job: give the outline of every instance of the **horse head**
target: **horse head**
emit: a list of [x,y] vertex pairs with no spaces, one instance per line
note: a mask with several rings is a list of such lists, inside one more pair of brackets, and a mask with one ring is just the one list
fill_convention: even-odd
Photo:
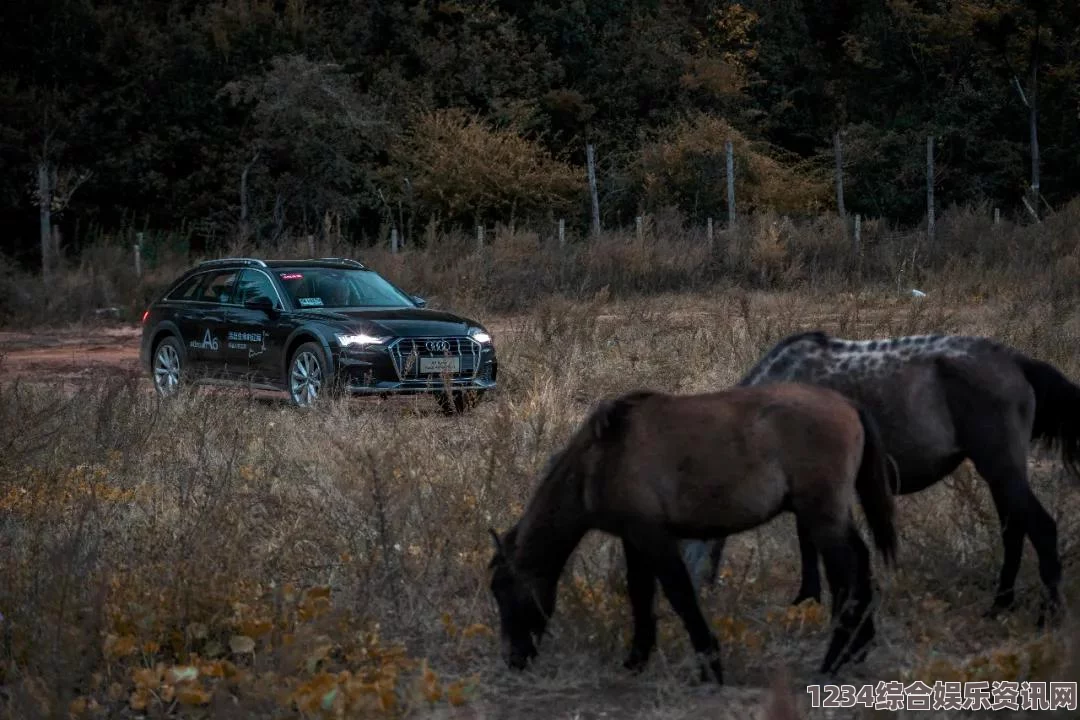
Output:
[[491,572],[490,590],[497,603],[500,619],[500,633],[503,658],[512,669],[522,670],[537,654],[536,644],[546,627],[547,617],[538,601],[533,582],[517,570],[513,562],[517,529],[516,524],[500,538],[493,528],[488,528],[496,548],[488,567]]

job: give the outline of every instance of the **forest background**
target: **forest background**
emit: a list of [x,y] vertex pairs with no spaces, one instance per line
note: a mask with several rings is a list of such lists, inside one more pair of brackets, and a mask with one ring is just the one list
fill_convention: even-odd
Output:
[[127,243],[139,232],[182,253],[218,253],[237,240],[258,245],[293,236],[384,244],[394,230],[405,248],[428,245],[445,232],[500,224],[552,233],[558,218],[580,237],[593,223],[585,151],[593,145],[600,225],[623,228],[649,213],[676,212],[682,224],[728,223],[725,146],[732,141],[738,212],[767,210],[798,218],[837,210],[836,148],[841,145],[845,221],[857,214],[908,228],[926,220],[927,136],[934,136],[933,201],[939,207],[993,208],[1026,223],[1067,203],[1080,184],[1080,6],[1063,0],[873,0],[702,2],[651,0],[468,2],[252,0],[102,0],[12,0],[0,9],[6,39],[0,51],[0,218],[5,228],[0,251],[28,269],[76,255],[104,237]]

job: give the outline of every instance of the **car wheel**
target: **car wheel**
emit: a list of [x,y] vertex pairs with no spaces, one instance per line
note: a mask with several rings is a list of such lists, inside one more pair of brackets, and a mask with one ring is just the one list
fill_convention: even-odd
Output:
[[183,348],[179,340],[174,336],[170,335],[161,340],[155,348],[152,367],[152,377],[155,389],[159,396],[167,398],[175,396],[180,390],[182,381]]
[[442,411],[447,415],[460,414],[475,407],[479,402],[483,395],[483,391],[457,391],[452,393],[442,392],[437,395],[437,400]]
[[316,342],[306,342],[297,348],[290,361],[288,379],[289,392],[292,403],[299,407],[308,407],[317,402],[320,397],[331,389],[327,374],[327,367],[321,347]]

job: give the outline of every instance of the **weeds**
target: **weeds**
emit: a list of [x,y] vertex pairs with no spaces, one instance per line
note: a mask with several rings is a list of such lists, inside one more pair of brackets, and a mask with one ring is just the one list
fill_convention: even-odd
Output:
[[[951,298],[1001,295],[1001,288],[1028,284],[1044,301],[1068,301],[1080,276],[1079,200],[1045,217],[1041,224],[992,223],[989,207],[946,209],[937,222],[937,241],[931,253],[921,229],[898,230],[882,220],[864,219],[859,258],[852,257],[851,231],[832,215],[782,216],[771,210],[738,217],[735,230],[717,229],[710,247],[702,231],[673,209],[644,219],[642,236],[615,230],[596,237],[571,237],[560,247],[555,224],[527,228],[489,227],[483,248],[477,248],[475,233],[422,234],[406,239],[402,252],[391,255],[386,236],[376,244],[355,245],[334,236],[316,242],[314,256],[349,256],[361,259],[410,292],[469,313],[522,313],[556,295],[576,303],[602,297],[625,300],[667,293],[716,292],[732,286],[761,290],[846,294],[859,287],[892,290],[900,297],[914,287],[946,294]],[[134,322],[150,300],[195,259],[177,250],[187,244],[169,235],[156,236],[148,247],[143,276],[136,278],[130,261],[131,231],[84,240],[82,255],[62,260],[48,288],[37,277],[7,264],[0,274],[0,327],[53,326],[115,316]],[[306,238],[288,238],[263,246],[238,245],[218,251],[215,255],[250,254],[272,257],[309,257],[313,251]]]
[[[496,706],[523,716],[549,716],[586,703],[628,716],[651,706],[657,713],[702,702],[691,688],[695,666],[682,625],[658,592],[659,646],[645,674],[628,679],[620,670],[631,629],[620,547],[602,536],[590,534],[575,555],[561,584],[557,611],[535,667],[524,676],[503,668],[485,569],[492,548],[488,527],[503,530],[518,518],[540,468],[599,397],[644,385],[686,392],[729,386],[779,335],[813,326],[855,337],[906,332],[957,331],[993,334],[1080,377],[1080,362],[1073,355],[1080,315],[1062,285],[1071,268],[1046,268],[1039,287],[1022,285],[988,257],[963,277],[928,276],[923,300],[895,296],[888,283],[876,289],[722,290],[643,297],[619,293],[654,272],[647,262],[581,271],[597,294],[550,294],[548,284],[509,291],[491,305],[503,309],[536,297],[529,315],[497,320],[503,390],[467,416],[446,418],[424,400],[333,402],[310,414],[241,394],[201,389],[164,404],[133,381],[100,379],[72,394],[51,385],[0,384],[0,448],[0,713],[10,717],[328,717],[403,716]],[[1075,644],[1068,633],[1038,635],[1029,606],[1001,621],[983,619],[1002,556],[996,519],[983,483],[962,468],[953,479],[898,502],[902,560],[896,572],[874,571],[883,596],[878,621],[880,639],[860,673],[878,679],[1070,679]],[[775,668],[787,668],[791,693],[777,688],[776,716],[791,717],[826,647],[828,605],[787,606],[798,585],[799,560],[790,516],[729,540],[718,583],[703,592],[704,609],[722,643],[727,681],[732,686],[767,688]],[[1057,488],[1053,466],[1035,463],[1033,486],[1058,518],[1067,600],[1077,597],[1077,498]],[[457,264],[439,265],[431,263],[388,262],[405,280],[412,276],[482,309],[486,301],[450,279]],[[1026,556],[1017,586],[1025,603],[1035,598],[1040,585],[1032,556]],[[802,258],[799,273],[813,273],[817,261],[781,228],[776,243]],[[539,259],[537,277],[556,278],[564,260]],[[770,260],[773,284],[791,267],[781,254]]]

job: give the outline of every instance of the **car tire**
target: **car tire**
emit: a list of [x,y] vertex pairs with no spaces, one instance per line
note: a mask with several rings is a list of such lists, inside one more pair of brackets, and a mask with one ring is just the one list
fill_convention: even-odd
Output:
[[170,398],[175,396],[182,390],[184,379],[183,373],[184,357],[184,347],[178,338],[173,335],[168,335],[155,345],[153,353],[151,368],[151,376],[156,393],[163,398]]
[[295,407],[312,407],[325,395],[335,395],[335,383],[328,373],[329,366],[322,348],[318,343],[309,341],[302,344],[296,349],[290,359],[286,379],[290,400]]
[[444,414],[448,415],[461,414],[474,408],[479,402],[483,395],[483,391],[455,391],[451,393],[441,392],[437,395],[437,401]]

